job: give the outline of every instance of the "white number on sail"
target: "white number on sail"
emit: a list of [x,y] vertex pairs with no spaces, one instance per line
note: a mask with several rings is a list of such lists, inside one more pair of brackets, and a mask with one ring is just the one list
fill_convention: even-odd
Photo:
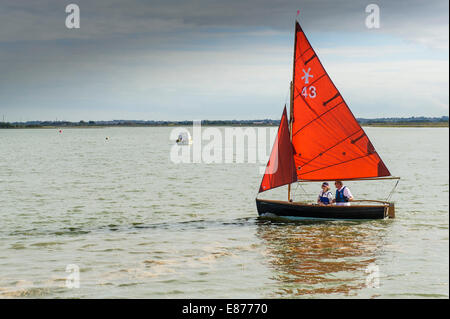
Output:
[[304,98],[307,98],[309,96],[311,98],[315,98],[317,96],[316,89],[314,86],[310,86],[309,89],[309,95],[308,92],[308,87],[303,87],[301,94]]
[[309,93],[310,98],[315,98],[317,96],[316,92],[316,88],[314,86],[310,86],[309,91],[310,91],[310,95]]
[[301,93],[304,98],[306,98],[308,95],[307,91],[307,87],[303,87],[302,92],[303,93]]

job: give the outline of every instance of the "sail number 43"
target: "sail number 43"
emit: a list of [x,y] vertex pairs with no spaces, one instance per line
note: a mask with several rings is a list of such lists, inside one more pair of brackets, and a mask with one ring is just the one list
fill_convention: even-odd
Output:
[[303,88],[301,93],[304,98],[310,97],[311,98],[315,98],[317,96],[316,89],[314,86],[305,87],[307,86],[303,87]]

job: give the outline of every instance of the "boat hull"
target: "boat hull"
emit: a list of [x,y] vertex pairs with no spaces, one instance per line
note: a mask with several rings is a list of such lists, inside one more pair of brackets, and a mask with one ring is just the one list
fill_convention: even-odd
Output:
[[302,203],[270,200],[256,199],[257,210],[260,216],[268,216],[275,215],[279,217],[290,217],[312,219],[349,219],[353,220],[368,219],[383,219],[394,216],[388,210],[393,209],[393,205],[388,204],[372,205],[357,205],[345,206],[329,205],[325,206]]

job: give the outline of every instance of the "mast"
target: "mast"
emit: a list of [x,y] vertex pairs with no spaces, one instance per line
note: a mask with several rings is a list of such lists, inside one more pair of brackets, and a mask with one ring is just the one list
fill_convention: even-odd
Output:
[[[292,132],[293,114],[293,81],[291,81],[290,86],[290,107],[289,126],[289,130],[290,140],[292,144]],[[288,184],[288,201],[291,201],[291,184]]]
[[[290,140],[292,144],[292,136],[293,114],[293,107],[294,89],[293,91],[295,76],[295,60],[296,56],[297,40],[297,20],[295,20],[294,25],[294,42],[293,59],[293,63],[292,80],[290,84],[290,105],[289,124]],[[288,187],[288,201],[291,201],[291,184],[289,184]]]

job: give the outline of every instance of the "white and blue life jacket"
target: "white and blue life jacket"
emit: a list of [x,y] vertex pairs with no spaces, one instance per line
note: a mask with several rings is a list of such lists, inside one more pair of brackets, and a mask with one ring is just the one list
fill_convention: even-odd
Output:
[[327,193],[321,192],[319,195],[319,201],[324,204],[330,204],[330,200],[328,196],[328,195],[332,193],[329,191],[325,192]]

